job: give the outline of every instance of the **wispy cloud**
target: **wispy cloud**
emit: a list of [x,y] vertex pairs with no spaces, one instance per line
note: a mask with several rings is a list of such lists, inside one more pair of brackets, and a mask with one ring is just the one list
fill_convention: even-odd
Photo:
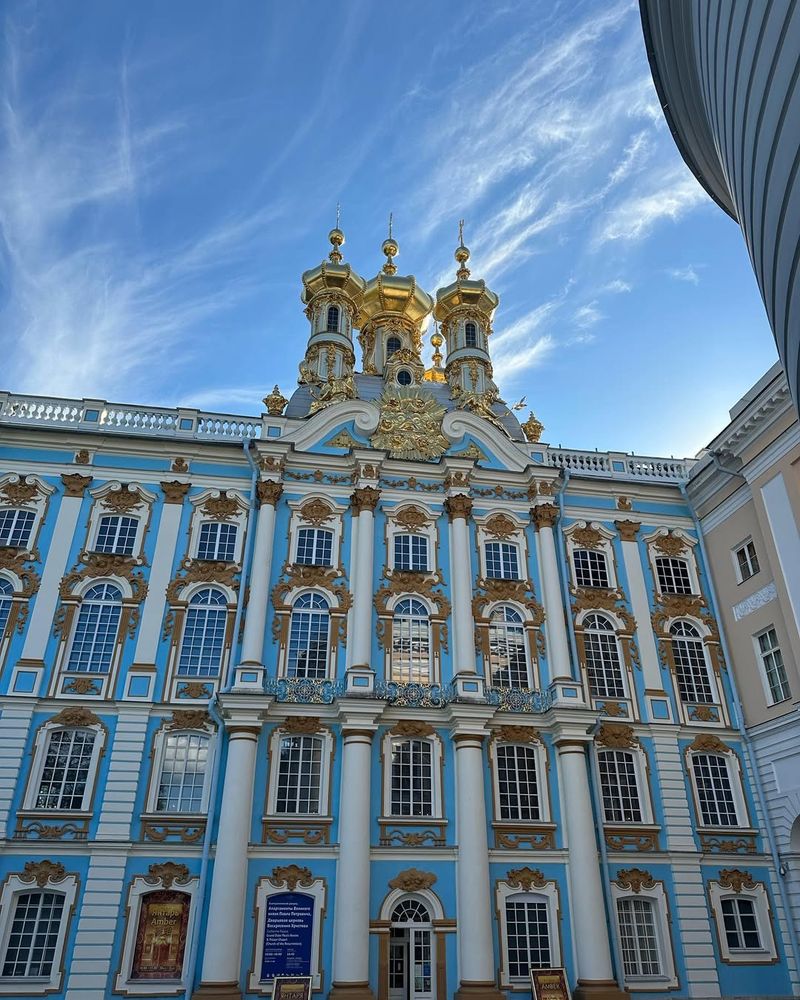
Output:
[[578,328],[585,329],[593,326],[604,318],[604,314],[599,310],[597,300],[583,305],[578,308],[573,315],[573,321]]
[[547,357],[556,349],[556,341],[551,335],[545,334],[518,350],[502,354],[494,360],[494,374],[496,379],[502,380],[521,373],[542,364]]
[[601,291],[616,294],[628,293],[632,291],[633,286],[630,282],[620,279],[614,279],[602,287]]
[[673,268],[667,269],[666,273],[671,277],[676,280],[696,285],[700,284],[700,276],[695,266],[690,265],[680,268]]

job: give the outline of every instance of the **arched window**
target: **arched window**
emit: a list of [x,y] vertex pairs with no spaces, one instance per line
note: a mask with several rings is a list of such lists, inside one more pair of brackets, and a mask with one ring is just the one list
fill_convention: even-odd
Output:
[[609,583],[608,567],[605,553],[599,551],[587,549],[575,549],[573,553],[573,561],[577,586],[593,588],[609,588]]
[[419,900],[412,898],[401,899],[392,911],[389,941],[389,994],[393,997],[424,997],[433,995],[434,949],[430,914],[426,906]]
[[204,560],[234,562],[238,525],[208,521],[201,524],[199,536],[197,558]]
[[400,350],[402,346],[402,343],[399,337],[395,336],[390,336],[386,342],[386,356],[387,360],[394,354]]
[[133,554],[139,522],[137,518],[119,515],[105,515],[100,518],[98,532],[94,547],[96,552],[124,555],[129,555]]
[[494,579],[519,579],[519,558],[518,549],[515,544],[502,542],[487,542],[485,548],[486,572],[487,577]]
[[430,923],[430,915],[428,910],[421,901],[412,898],[408,898],[400,901],[392,912],[391,919],[392,923],[412,923],[416,924],[423,923]]
[[34,512],[21,509],[9,508],[2,508],[0,512],[0,547],[25,548],[28,543],[35,518]]
[[684,703],[713,703],[714,699],[702,641],[696,628],[688,622],[676,621],[670,628],[672,654],[680,697]]
[[291,677],[300,677],[316,679],[324,679],[327,674],[330,618],[328,602],[318,594],[302,594],[294,603],[290,621],[290,637],[287,666],[287,675]]
[[58,947],[65,904],[65,894],[39,889],[16,894],[10,929],[0,971],[1,979],[42,979],[50,977]]
[[656,557],[655,562],[659,591],[663,594],[693,594],[693,588],[687,560],[671,557]]
[[702,825],[712,827],[735,827],[740,824],[727,759],[723,754],[693,753],[691,756],[692,768]]
[[191,676],[214,677],[220,673],[224,647],[227,618],[227,597],[222,591],[209,587],[198,592],[191,598],[186,613],[185,625],[178,666],[178,674],[182,676]]
[[156,812],[199,813],[203,811],[203,800],[207,771],[210,739],[207,735],[197,732],[169,733],[164,742],[156,804]]
[[532,746],[519,744],[499,744],[496,749],[497,774],[499,806],[499,816],[500,820],[529,821],[541,819],[537,772],[536,751]]
[[326,332],[338,332],[339,328],[339,308],[335,306],[330,306],[327,311],[327,315]]
[[14,590],[10,581],[0,578],[0,640],[2,640],[9,617],[11,609]]
[[321,811],[322,764],[324,741],[320,737],[304,735],[289,735],[281,738],[279,757],[275,812],[281,814],[318,815]]
[[391,816],[432,816],[434,809],[434,787],[433,746],[431,741],[423,739],[411,739],[395,742],[392,747],[390,812]]
[[598,753],[598,766],[604,817],[604,821],[610,823],[641,823],[643,818],[638,786],[636,760],[633,752],[621,750],[604,750]]
[[477,328],[475,323],[471,322],[467,322],[465,325],[465,346],[468,348],[477,348]]
[[49,733],[44,759],[35,798],[35,808],[51,810],[82,810],[88,808],[88,789],[96,735],[93,731],[84,729],[53,729]]
[[320,528],[301,528],[298,532],[296,563],[306,565],[331,566],[332,562],[333,532],[329,530]]
[[108,583],[102,583],[89,588],[81,603],[68,660],[68,670],[101,673],[107,673],[112,661],[122,608],[122,594],[118,588]]
[[489,655],[491,678],[491,684],[496,687],[515,688],[527,688],[531,686],[527,651],[522,617],[518,611],[508,606],[499,606],[492,611],[489,627]]
[[585,655],[589,685],[592,698],[625,698],[625,688],[617,638],[612,623],[607,617],[597,614],[586,615],[583,623]]
[[430,683],[430,624],[427,610],[423,603],[418,600],[407,598],[398,602],[395,608],[392,629],[391,675],[393,680],[401,682]]
[[650,899],[633,896],[617,898],[617,908],[622,956],[625,977],[659,977],[662,971],[654,905]]
[[425,535],[404,533],[394,535],[394,569],[403,571],[424,572],[428,570],[428,539]]

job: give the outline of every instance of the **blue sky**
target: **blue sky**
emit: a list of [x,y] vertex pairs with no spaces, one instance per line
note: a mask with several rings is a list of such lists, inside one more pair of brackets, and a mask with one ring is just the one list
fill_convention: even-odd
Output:
[[709,200],[682,163],[661,115],[647,65],[636,2],[603,0],[400,3],[245,0],[29,2],[5,0],[0,68],[0,338],[5,363],[0,387],[15,391],[258,413],[261,398],[277,382],[290,395],[308,332],[299,297],[301,272],[320,261],[340,201],[347,259],[368,279],[379,269],[388,213],[393,210],[401,273],[413,273],[430,292],[453,277],[458,218],[464,217],[474,277],[485,277],[501,297],[492,345],[497,382],[509,403],[525,396],[546,427],[544,439],[553,445],[665,455],[692,455],[724,425],[729,407],[778,357],[738,227]]

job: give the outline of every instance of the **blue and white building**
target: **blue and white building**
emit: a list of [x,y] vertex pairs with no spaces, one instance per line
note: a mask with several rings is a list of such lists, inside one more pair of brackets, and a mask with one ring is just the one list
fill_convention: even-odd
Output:
[[[698,527],[683,486],[693,462],[550,448],[533,416],[521,426],[494,385],[489,348],[497,295],[469,274],[467,248],[458,246],[456,280],[432,297],[396,269],[397,243],[387,239],[382,272],[367,282],[342,261],[342,233],[332,231],[330,259],[302,275],[310,331],[298,388],[289,401],[274,389],[260,417],[1,394],[0,412],[0,996],[98,1000],[113,996],[223,1000],[269,996],[276,973],[309,973],[317,995],[344,1000],[490,1000],[529,993],[529,968],[563,966],[578,1000],[671,995],[683,998],[798,995],[796,956],[710,590]],[[432,314],[439,324],[432,368],[421,361],[422,334]]]

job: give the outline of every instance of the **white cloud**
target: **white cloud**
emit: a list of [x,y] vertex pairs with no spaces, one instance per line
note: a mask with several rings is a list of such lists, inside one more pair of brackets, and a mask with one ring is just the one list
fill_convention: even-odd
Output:
[[582,329],[586,329],[594,325],[604,318],[604,314],[599,309],[596,300],[579,307],[573,315],[573,320],[576,326]]
[[680,268],[673,268],[667,269],[667,274],[674,279],[696,285],[700,284],[700,276],[693,265],[687,265],[686,267]]
[[616,294],[627,293],[631,292],[633,287],[630,282],[620,279],[615,279],[605,285],[600,291]]
[[556,348],[556,341],[550,334],[545,334],[530,344],[517,350],[495,357],[494,364],[494,374],[496,382],[507,378],[511,381],[513,376],[543,364],[545,360]]

